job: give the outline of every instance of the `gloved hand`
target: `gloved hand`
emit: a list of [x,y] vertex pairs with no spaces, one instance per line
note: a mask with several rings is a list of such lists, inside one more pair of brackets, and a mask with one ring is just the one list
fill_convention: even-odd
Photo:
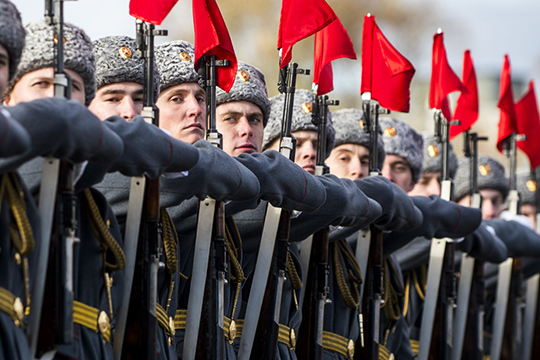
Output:
[[492,227],[482,223],[474,232],[468,235],[461,241],[456,243],[456,249],[460,250],[475,258],[493,263],[500,263],[507,259],[508,250],[504,242],[496,235],[495,231]]
[[32,144],[30,136],[23,126],[13,119],[8,111],[0,107],[0,157],[6,157],[19,155],[29,150]]

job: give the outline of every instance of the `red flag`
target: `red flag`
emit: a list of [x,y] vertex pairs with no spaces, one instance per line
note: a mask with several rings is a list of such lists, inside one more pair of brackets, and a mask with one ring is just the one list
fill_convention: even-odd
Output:
[[323,95],[333,90],[333,75],[331,62],[336,59],[345,57],[351,59],[357,59],[356,54],[354,50],[353,45],[347,33],[338,18],[329,25],[315,34],[314,61],[314,68],[313,83],[318,84],[317,95]]
[[504,61],[501,73],[499,97],[498,107],[500,108],[500,116],[498,128],[498,132],[497,147],[500,152],[502,152],[502,141],[513,133],[517,131],[516,116],[515,107],[511,84],[511,68],[508,55],[505,55]]
[[440,109],[444,117],[449,121],[450,121],[454,118],[453,117],[451,109],[450,102],[448,97],[445,97],[442,102],[441,105],[441,109]]
[[476,75],[470,52],[470,50],[466,50],[464,54],[462,79],[469,93],[462,93],[458,99],[454,117],[457,120],[461,121],[461,125],[454,125],[450,127],[450,141],[459,134],[470,129],[473,124],[477,121],[479,114],[478,92]]
[[410,89],[410,84],[415,71],[413,65],[395,49],[385,37],[375,22],[375,17],[369,14],[364,17],[362,52],[362,76],[361,93],[370,92],[372,98],[378,101],[382,107],[391,110],[403,112],[409,112]]
[[517,142],[517,147],[527,154],[529,158],[532,170],[540,165],[540,143],[537,138],[540,133],[540,120],[534,88],[534,83],[532,80],[529,85],[529,90],[515,105],[515,110],[517,117],[517,130],[519,134],[523,134],[527,136],[527,140]]
[[282,49],[281,68],[285,67],[291,61],[292,55],[292,46],[299,41],[316,33],[328,25],[337,18],[335,13],[325,0],[282,0],[281,14],[279,27],[277,48]]
[[151,23],[155,25],[160,25],[164,19],[169,13],[176,4],[178,0],[130,0],[129,9],[130,15],[138,19]]
[[205,55],[216,55],[217,60],[230,60],[230,65],[226,67],[216,67],[217,85],[226,92],[230,90],[234,83],[237,70],[237,61],[231,39],[222,16],[215,0],[193,0],[193,14],[195,34],[195,68],[198,69],[198,62],[201,57]]
[[438,32],[434,37],[432,61],[432,72],[430,88],[430,108],[441,109],[443,101],[447,96],[449,94],[455,91],[459,91],[467,93],[467,89],[461,82],[448,63],[446,52],[443,41],[443,32]]

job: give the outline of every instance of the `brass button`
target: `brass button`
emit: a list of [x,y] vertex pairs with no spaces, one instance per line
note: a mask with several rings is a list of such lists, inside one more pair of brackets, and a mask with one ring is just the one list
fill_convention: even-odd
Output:
[[354,358],[355,348],[355,344],[353,340],[349,340],[347,348],[348,352],[349,359],[353,359]]
[[393,353],[390,353],[388,360],[394,360],[395,358]]
[[118,51],[120,56],[125,59],[130,59],[132,56],[132,52],[130,48],[123,46],[125,47],[120,47]]
[[395,128],[391,127],[389,127],[384,130],[384,135],[389,137],[393,137],[395,136],[397,132]]
[[99,331],[103,334],[105,334],[109,329],[109,320],[108,316],[105,311],[101,311],[98,317],[98,325]]
[[527,187],[529,191],[534,192],[536,191],[536,182],[533,180],[528,180],[526,183],[526,187]]
[[24,318],[24,307],[20,298],[16,297],[13,303],[13,308],[15,315],[16,318],[14,320],[16,326],[22,326]]
[[294,329],[293,330],[291,327],[289,337],[290,335],[290,341],[291,347],[293,350],[296,346],[296,335]]
[[236,323],[234,320],[231,320],[229,327],[229,340],[228,340],[230,344],[233,344],[237,332]]
[[169,324],[170,334],[172,338],[175,334],[175,331],[174,318],[170,316],[169,319]]
[[250,76],[249,75],[246,71],[242,70],[238,72],[238,76],[242,81],[247,82],[250,80]]
[[179,55],[182,60],[182,61],[187,62],[191,61],[191,56],[186,52],[183,51],[179,53]]
[[484,164],[479,166],[479,171],[482,176],[484,176],[488,175],[491,171],[491,169],[489,165],[488,164]]
[[440,152],[439,148],[435,145],[434,146],[433,144],[428,146],[428,153],[430,157],[434,157],[438,156]]
[[302,108],[304,112],[309,113],[313,112],[312,111],[312,104],[308,102],[306,102],[302,104]]
[[362,128],[363,130],[364,126],[364,121],[363,120],[359,120],[359,124],[360,128]]
[[19,265],[21,264],[21,255],[19,253],[15,253],[14,257],[15,257],[16,264]]

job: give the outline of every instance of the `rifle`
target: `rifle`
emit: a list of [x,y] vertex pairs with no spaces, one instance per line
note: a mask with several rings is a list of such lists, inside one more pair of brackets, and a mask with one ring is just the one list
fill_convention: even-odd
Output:
[[[255,269],[247,306],[243,331],[238,354],[239,360],[256,359],[275,359],[277,348],[282,291],[286,271],[291,212],[268,204],[257,259],[257,265]],[[296,140],[291,134],[292,116],[296,86],[296,75],[301,74],[309,75],[310,71],[306,69],[299,69],[297,63],[290,62],[288,66],[280,70],[278,86],[279,93],[285,93],[285,97],[280,144],[280,153],[294,162]],[[277,278],[271,275],[276,272]],[[270,279],[270,284],[266,287]]]
[[[451,239],[432,239],[428,272],[426,294],[439,294],[438,298],[433,296],[425,298],[421,327],[418,359],[425,360],[429,357],[440,359],[451,359],[453,350],[452,337],[453,311],[456,293],[455,285],[456,281],[455,274],[455,245]],[[452,196],[452,183],[448,174],[449,152],[449,130],[451,125],[459,124],[459,121],[449,121],[443,117],[440,110],[436,110],[434,115],[435,125],[435,139],[442,144],[442,153],[441,198],[450,201]],[[434,330],[436,335],[431,335]]]
[[[39,203],[39,210],[42,221],[42,241],[33,291],[34,297],[33,309],[29,321],[30,352],[32,356],[39,357],[48,352],[55,354],[57,345],[73,343],[73,246],[80,241],[76,236],[77,226],[76,197],[74,193],[74,179],[73,164],[53,158],[44,158]],[[71,78],[64,70],[64,43],[58,39],[64,39],[64,25],[63,0],[45,0],[45,18],[48,25],[54,26],[54,97],[71,98]],[[42,311],[44,307],[48,311]]]
[[[303,267],[305,274],[301,292],[302,316],[303,321],[300,326],[296,351],[298,358],[321,360],[323,356],[323,337],[324,307],[327,302],[328,284],[329,267],[328,263],[329,241],[329,229],[327,227],[318,231],[307,239],[309,248],[302,247],[302,251],[309,251],[309,261],[306,267]],[[328,95],[321,95],[314,98],[312,113],[312,123],[318,127],[317,153],[315,175],[323,175],[329,173],[329,168],[325,165],[326,153],[326,139],[327,111],[329,105],[339,105],[339,100],[328,100]],[[308,298],[303,299],[306,293]]]
[[[540,274],[535,274],[528,279],[526,285],[526,303],[524,323],[523,342],[523,353],[522,359],[527,360],[534,359],[540,357],[540,348],[536,339],[540,333],[540,322],[537,318],[538,314],[538,299],[540,280]],[[535,171],[531,168],[530,177],[533,182],[534,180],[535,188],[536,218],[536,232],[540,235],[540,190],[538,186],[538,180]]]
[[[483,360],[483,328],[484,306],[484,261],[470,257],[463,253],[462,255],[460,276],[455,323],[453,330],[454,350],[452,360],[458,360],[462,359]],[[478,137],[476,133],[469,133],[467,130],[464,134],[464,155],[469,158],[470,166],[470,189],[469,194],[471,198],[471,207],[481,209],[482,203],[482,198],[478,188],[478,141],[486,141],[488,137]]]
[[[224,298],[228,261],[226,252],[225,235],[224,203],[208,197],[199,203],[198,221],[195,254],[188,303],[188,312],[186,320],[186,328],[183,353],[184,359],[212,359],[216,360],[225,358],[224,315]],[[207,120],[207,140],[217,147],[222,149],[222,137],[216,128],[216,66],[229,66],[229,60],[217,60],[215,55],[201,57],[198,70],[201,86],[206,92]]]
[[[359,231],[357,242],[356,255],[364,280],[360,287],[360,302],[358,310],[359,336],[355,347],[354,358],[375,360],[379,359],[379,341],[380,309],[383,292],[383,242],[382,231],[371,225]],[[363,130],[370,134],[369,176],[381,176],[378,166],[378,147],[379,125],[378,118],[380,114],[390,114],[389,110],[381,108],[379,104],[372,101],[370,93],[363,93],[362,97],[363,101]]]
[[[142,356],[148,359],[156,359],[157,349],[157,319],[156,310],[157,302],[158,272],[163,248],[159,200],[159,179],[144,179],[145,187],[139,185],[139,189],[144,189],[143,218],[140,222],[139,238],[134,248],[136,248],[135,267],[133,277],[133,285],[127,284],[127,291],[131,290],[127,312],[126,322],[119,324],[126,336],[116,339],[123,347],[115,346],[115,356],[119,356],[123,359],[137,359]],[[138,55],[144,59],[144,78],[143,109],[141,114],[148,123],[159,126],[159,109],[155,106],[154,89],[154,36],[168,34],[163,30],[156,30],[154,25],[137,19],[136,24],[137,33],[136,38]],[[132,184],[132,190],[138,179],[134,178]],[[126,279],[130,277],[126,268]]]
[[[521,258],[509,258],[504,263],[499,266],[499,275],[494,322],[493,326],[494,330],[491,348],[491,357],[493,360],[506,359],[521,359],[522,343],[522,331],[523,309],[524,300],[523,297],[523,267]],[[519,214],[519,194],[517,190],[516,178],[517,158],[517,141],[525,139],[524,137],[513,132],[503,143],[503,150],[505,154],[510,160],[510,191],[508,197],[508,202],[509,212],[515,215]],[[500,324],[500,328],[496,327]]]

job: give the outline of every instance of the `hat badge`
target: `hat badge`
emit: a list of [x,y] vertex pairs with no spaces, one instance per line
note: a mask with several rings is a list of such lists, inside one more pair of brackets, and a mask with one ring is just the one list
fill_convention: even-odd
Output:
[[250,78],[249,73],[244,70],[240,70],[238,73],[238,76],[242,81],[247,82],[251,79]]
[[427,151],[428,149],[428,154],[430,157],[434,157],[438,156],[440,152],[439,148],[435,145],[431,144],[430,146],[429,144]]
[[130,48],[129,47],[123,46],[124,47],[120,47],[118,51],[119,51],[119,55],[124,59],[130,59],[132,56],[132,52]]
[[302,104],[302,108],[305,113],[312,113],[312,104],[308,102],[306,102]]
[[179,55],[182,60],[182,61],[187,62],[191,61],[191,56],[186,52],[183,51],[179,53]]
[[536,191],[536,181],[532,180],[528,180],[526,183],[526,186],[529,191],[534,192]]
[[393,127],[389,127],[384,130],[384,135],[388,137],[394,137],[397,133],[396,129]]
[[479,171],[482,176],[486,176],[491,173],[491,169],[489,165],[488,164],[484,164],[479,166]]
[[[59,35],[55,34],[53,40],[56,45],[58,42],[58,36]],[[65,36],[63,39],[63,42],[65,45],[66,41]]]

